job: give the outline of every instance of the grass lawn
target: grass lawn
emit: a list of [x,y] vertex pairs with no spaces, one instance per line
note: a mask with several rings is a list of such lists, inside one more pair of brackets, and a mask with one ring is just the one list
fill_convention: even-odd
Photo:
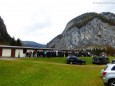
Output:
[[66,58],[60,58],[56,57],[58,58],[26,58],[15,60],[0,60],[0,86],[103,86],[103,82],[101,77],[100,76],[100,70],[104,68],[105,65],[92,65],[90,59],[91,59],[90,57],[84,58],[82,56],[82,59],[85,59],[87,63],[86,65],[69,65],[65,63]]

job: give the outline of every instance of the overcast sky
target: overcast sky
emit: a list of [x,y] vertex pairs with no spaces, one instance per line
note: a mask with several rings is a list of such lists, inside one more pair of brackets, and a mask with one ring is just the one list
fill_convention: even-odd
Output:
[[7,30],[11,37],[15,37],[15,39],[19,38],[24,41],[34,41],[42,44],[46,44],[53,39],[53,38],[62,33],[65,28],[66,24],[72,19],[77,16],[87,12],[95,12],[99,13],[104,12],[110,12],[115,13],[115,1],[113,0],[0,0],[0,15],[3,19],[5,24],[6,24]]

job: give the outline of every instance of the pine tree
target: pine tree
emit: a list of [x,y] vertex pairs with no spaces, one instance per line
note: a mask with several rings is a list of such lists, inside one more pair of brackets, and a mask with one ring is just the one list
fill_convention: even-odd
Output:
[[21,40],[18,38],[17,40],[17,44],[15,45],[19,46],[22,46]]
[[16,45],[16,41],[14,37],[13,37],[11,42],[10,43],[11,46],[15,46]]

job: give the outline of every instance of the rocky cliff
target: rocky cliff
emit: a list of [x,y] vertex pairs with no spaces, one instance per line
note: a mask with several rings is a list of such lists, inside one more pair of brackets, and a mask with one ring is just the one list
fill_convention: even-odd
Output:
[[108,12],[104,12],[100,14],[96,13],[86,13],[79,16],[69,21],[64,30],[62,33],[50,41],[47,45],[47,47],[49,47],[59,49],[69,49],[84,48],[101,47],[105,47],[107,44],[113,46],[115,46],[115,14]]
[[5,25],[3,20],[0,16],[0,44],[10,44],[8,43],[12,41],[12,39],[8,33],[6,29],[6,25]]

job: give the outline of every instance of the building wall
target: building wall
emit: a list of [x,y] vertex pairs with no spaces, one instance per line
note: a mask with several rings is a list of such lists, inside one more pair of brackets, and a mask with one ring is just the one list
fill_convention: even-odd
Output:
[[[33,57],[33,53],[35,50],[39,50],[39,49],[36,48],[31,48],[31,47],[18,47],[18,46],[3,46],[3,45],[0,45],[0,57],[18,57],[18,54],[20,52],[20,57],[26,57],[26,52],[29,52],[32,53],[31,55],[31,57]],[[41,49],[40,50],[41,50]],[[43,49],[44,50],[44,49]],[[46,49],[45,50],[46,50]]]
[[15,57],[18,57],[18,53],[20,52],[20,57],[24,57],[27,56],[23,53],[23,49],[16,49],[15,52]]
[[[8,48],[2,48],[2,54],[1,52],[2,57],[11,57],[11,50],[13,49],[8,49],[10,48],[6,49]],[[18,57],[18,53],[20,52],[20,57],[26,57],[26,55],[27,54],[23,53],[23,49],[15,49],[15,53],[14,51],[15,55],[15,57]],[[32,49],[27,49],[27,52],[32,52],[32,54],[34,50]]]
[[13,47],[11,50],[11,57],[15,57],[15,49]]
[[34,50],[32,49],[27,49],[27,52],[34,52]]
[[2,52],[2,56],[5,57],[11,57],[11,49],[4,49],[3,47]]

